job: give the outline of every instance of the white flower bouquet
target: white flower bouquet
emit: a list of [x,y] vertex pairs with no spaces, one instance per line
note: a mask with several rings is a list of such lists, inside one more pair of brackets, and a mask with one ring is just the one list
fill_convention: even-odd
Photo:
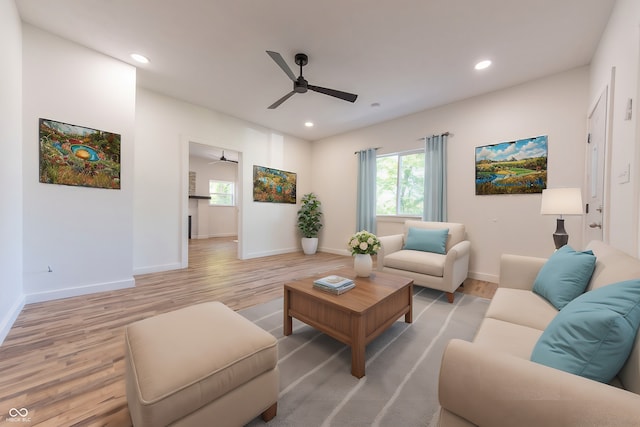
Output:
[[374,234],[364,230],[355,233],[349,240],[348,245],[350,251],[352,255],[359,254],[364,254],[375,255],[379,250],[381,245],[379,240]]

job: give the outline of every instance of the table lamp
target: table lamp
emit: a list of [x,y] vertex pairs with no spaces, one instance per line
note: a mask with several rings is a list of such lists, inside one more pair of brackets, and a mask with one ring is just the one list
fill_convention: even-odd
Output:
[[583,215],[583,210],[581,192],[581,188],[555,188],[553,189],[545,189],[542,191],[541,214],[546,215],[559,215],[557,222],[557,228],[553,235],[553,239],[555,244],[556,250],[567,244],[569,237],[564,227],[564,222],[563,215]]

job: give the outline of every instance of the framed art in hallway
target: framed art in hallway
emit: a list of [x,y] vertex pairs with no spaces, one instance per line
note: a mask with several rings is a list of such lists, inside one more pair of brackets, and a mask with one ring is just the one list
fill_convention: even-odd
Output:
[[113,133],[76,125],[40,118],[39,123],[39,181],[43,183],[111,189],[120,189],[120,163],[121,135]]
[[540,136],[478,147],[475,150],[475,185],[476,195],[518,194],[541,193],[547,184],[547,169],[548,135]]
[[296,204],[296,186],[297,174],[293,172],[289,172],[277,169],[254,165],[253,168],[253,200],[257,202],[266,202]]

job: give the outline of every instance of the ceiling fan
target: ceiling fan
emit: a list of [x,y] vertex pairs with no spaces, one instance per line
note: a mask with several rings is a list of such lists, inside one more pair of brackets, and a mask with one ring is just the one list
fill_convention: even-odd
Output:
[[217,160],[212,162],[207,163],[209,164],[213,164],[223,162],[236,163],[237,165],[238,161],[236,160],[227,159],[224,154],[224,150],[223,149],[221,157]]
[[295,56],[295,62],[300,68],[300,74],[297,78],[279,53],[271,51],[265,51],[287,75],[293,82],[293,90],[269,106],[268,109],[274,109],[292,96],[297,93],[305,93],[310,90],[338,98],[346,101],[353,102],[356,100],[358,95],[308,84],[308,82],[302,75],[302,67],[308,63],[308,56],[303,53],[297,53]]

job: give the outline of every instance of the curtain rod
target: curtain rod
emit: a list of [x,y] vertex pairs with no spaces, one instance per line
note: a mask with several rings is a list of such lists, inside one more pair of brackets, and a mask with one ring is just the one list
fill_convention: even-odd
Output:
[[[365,151],[366,149],[365,150],[361,150],[357,151],[354,152],[354,155],[357,154],[362,151]],[[383,147],[375,147],[372,149],[377,150],[381,148]]]
[[[452,133],[447,131],[441,134],[435,134],[431,135],[431,137],[443,135],[444,136],[453,136],[453,134]],[[416,139],[419,141],[425,140],[428,137],[423,137]]]

